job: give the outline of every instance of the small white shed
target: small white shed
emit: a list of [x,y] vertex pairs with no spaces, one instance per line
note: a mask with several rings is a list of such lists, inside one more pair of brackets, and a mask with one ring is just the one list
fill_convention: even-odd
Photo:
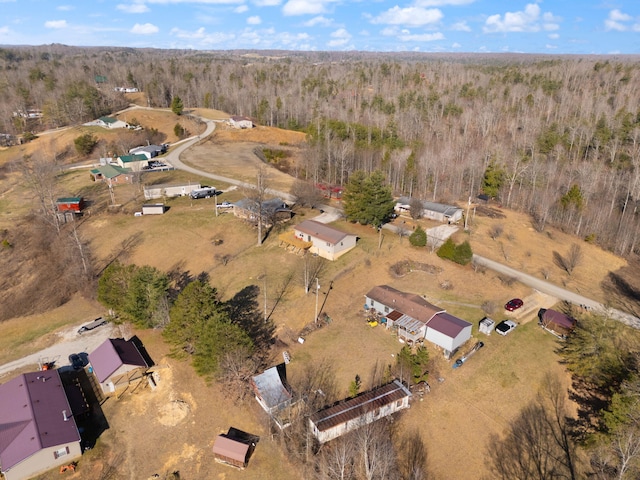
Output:
[[142,214],[145,215],[161,215],[165,213],[165,205],[161,203],[157,203],[159,204],[146,204],[142,206]]
[[495,327],[495,321],[488,317],[484,317],[479,323],[479,332],[484,333],[489,336],[494,329]]

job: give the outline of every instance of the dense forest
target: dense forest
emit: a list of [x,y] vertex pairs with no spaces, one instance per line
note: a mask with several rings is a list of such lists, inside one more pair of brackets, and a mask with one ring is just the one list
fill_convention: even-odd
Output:
[[[0,106],[0,133],[13,135],[90,120],[127,105],[126,99],[115,87],[136,87],[146,94],[149,106],[168,108],[178,96],[186,109],[203,107],[251,117],[260,124],[308,132],[308,151],[298,174],[301,178],[336,185],[346,184],[352,171],[383,171],[394,193],[447,203],[465,204],[480,193],[496,199],[506,207],[530,213],[538,230],[550,223],[626,257],[640,250],[640,90],[640,65],[635,57],[594,57],[503,55],[381,54],[350,52],[215,52],[139,49],[78,48],[55,45],[0,49],[0,88],[4,101]],[[43,112],[41,117],[29,118],[28,111]]]

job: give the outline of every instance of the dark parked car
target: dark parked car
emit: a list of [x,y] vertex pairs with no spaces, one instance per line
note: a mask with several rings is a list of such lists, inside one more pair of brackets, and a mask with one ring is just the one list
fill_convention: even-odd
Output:
[[522,307],[523,306],[523,302],[520,298],[515,298],[506,303],[504,308],[509,311],[513,311],[518,309]]
[[85,363],[81,356],[77,354],[71,354],[69,357],[69,361],[71,365],[74,370],[80,370],[85,367]]

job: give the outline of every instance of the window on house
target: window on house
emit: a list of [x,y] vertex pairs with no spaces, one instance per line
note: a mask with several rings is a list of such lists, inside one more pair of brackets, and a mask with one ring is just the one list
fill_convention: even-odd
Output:
[[400,408],[402,404],[402,400],[398,400],[396,403],[396,407],[399,408]]
[[387,313],[389,312],[389,307],[385,306],[384,308],[384,312]]
[[60,449],[59,449],[54,452],[54,458],[57,459],[70,453],[69,447],[65,447]]
[[340,246],[343,246],[343,242],[340,242]]
[[331,246],[330,242],[326,242],[326,246],[329,247]]

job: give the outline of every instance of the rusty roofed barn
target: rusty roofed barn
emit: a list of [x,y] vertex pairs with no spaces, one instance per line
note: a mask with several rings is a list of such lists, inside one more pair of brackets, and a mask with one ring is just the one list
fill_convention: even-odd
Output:
[[409,408],[410,391],[398,380],[394,380],[393,382],[340,403],[322,410],[312,415],[309,419],[309,426],[316,439],[321,443],[327,442],[362,426],[376,421],[404,409]]

